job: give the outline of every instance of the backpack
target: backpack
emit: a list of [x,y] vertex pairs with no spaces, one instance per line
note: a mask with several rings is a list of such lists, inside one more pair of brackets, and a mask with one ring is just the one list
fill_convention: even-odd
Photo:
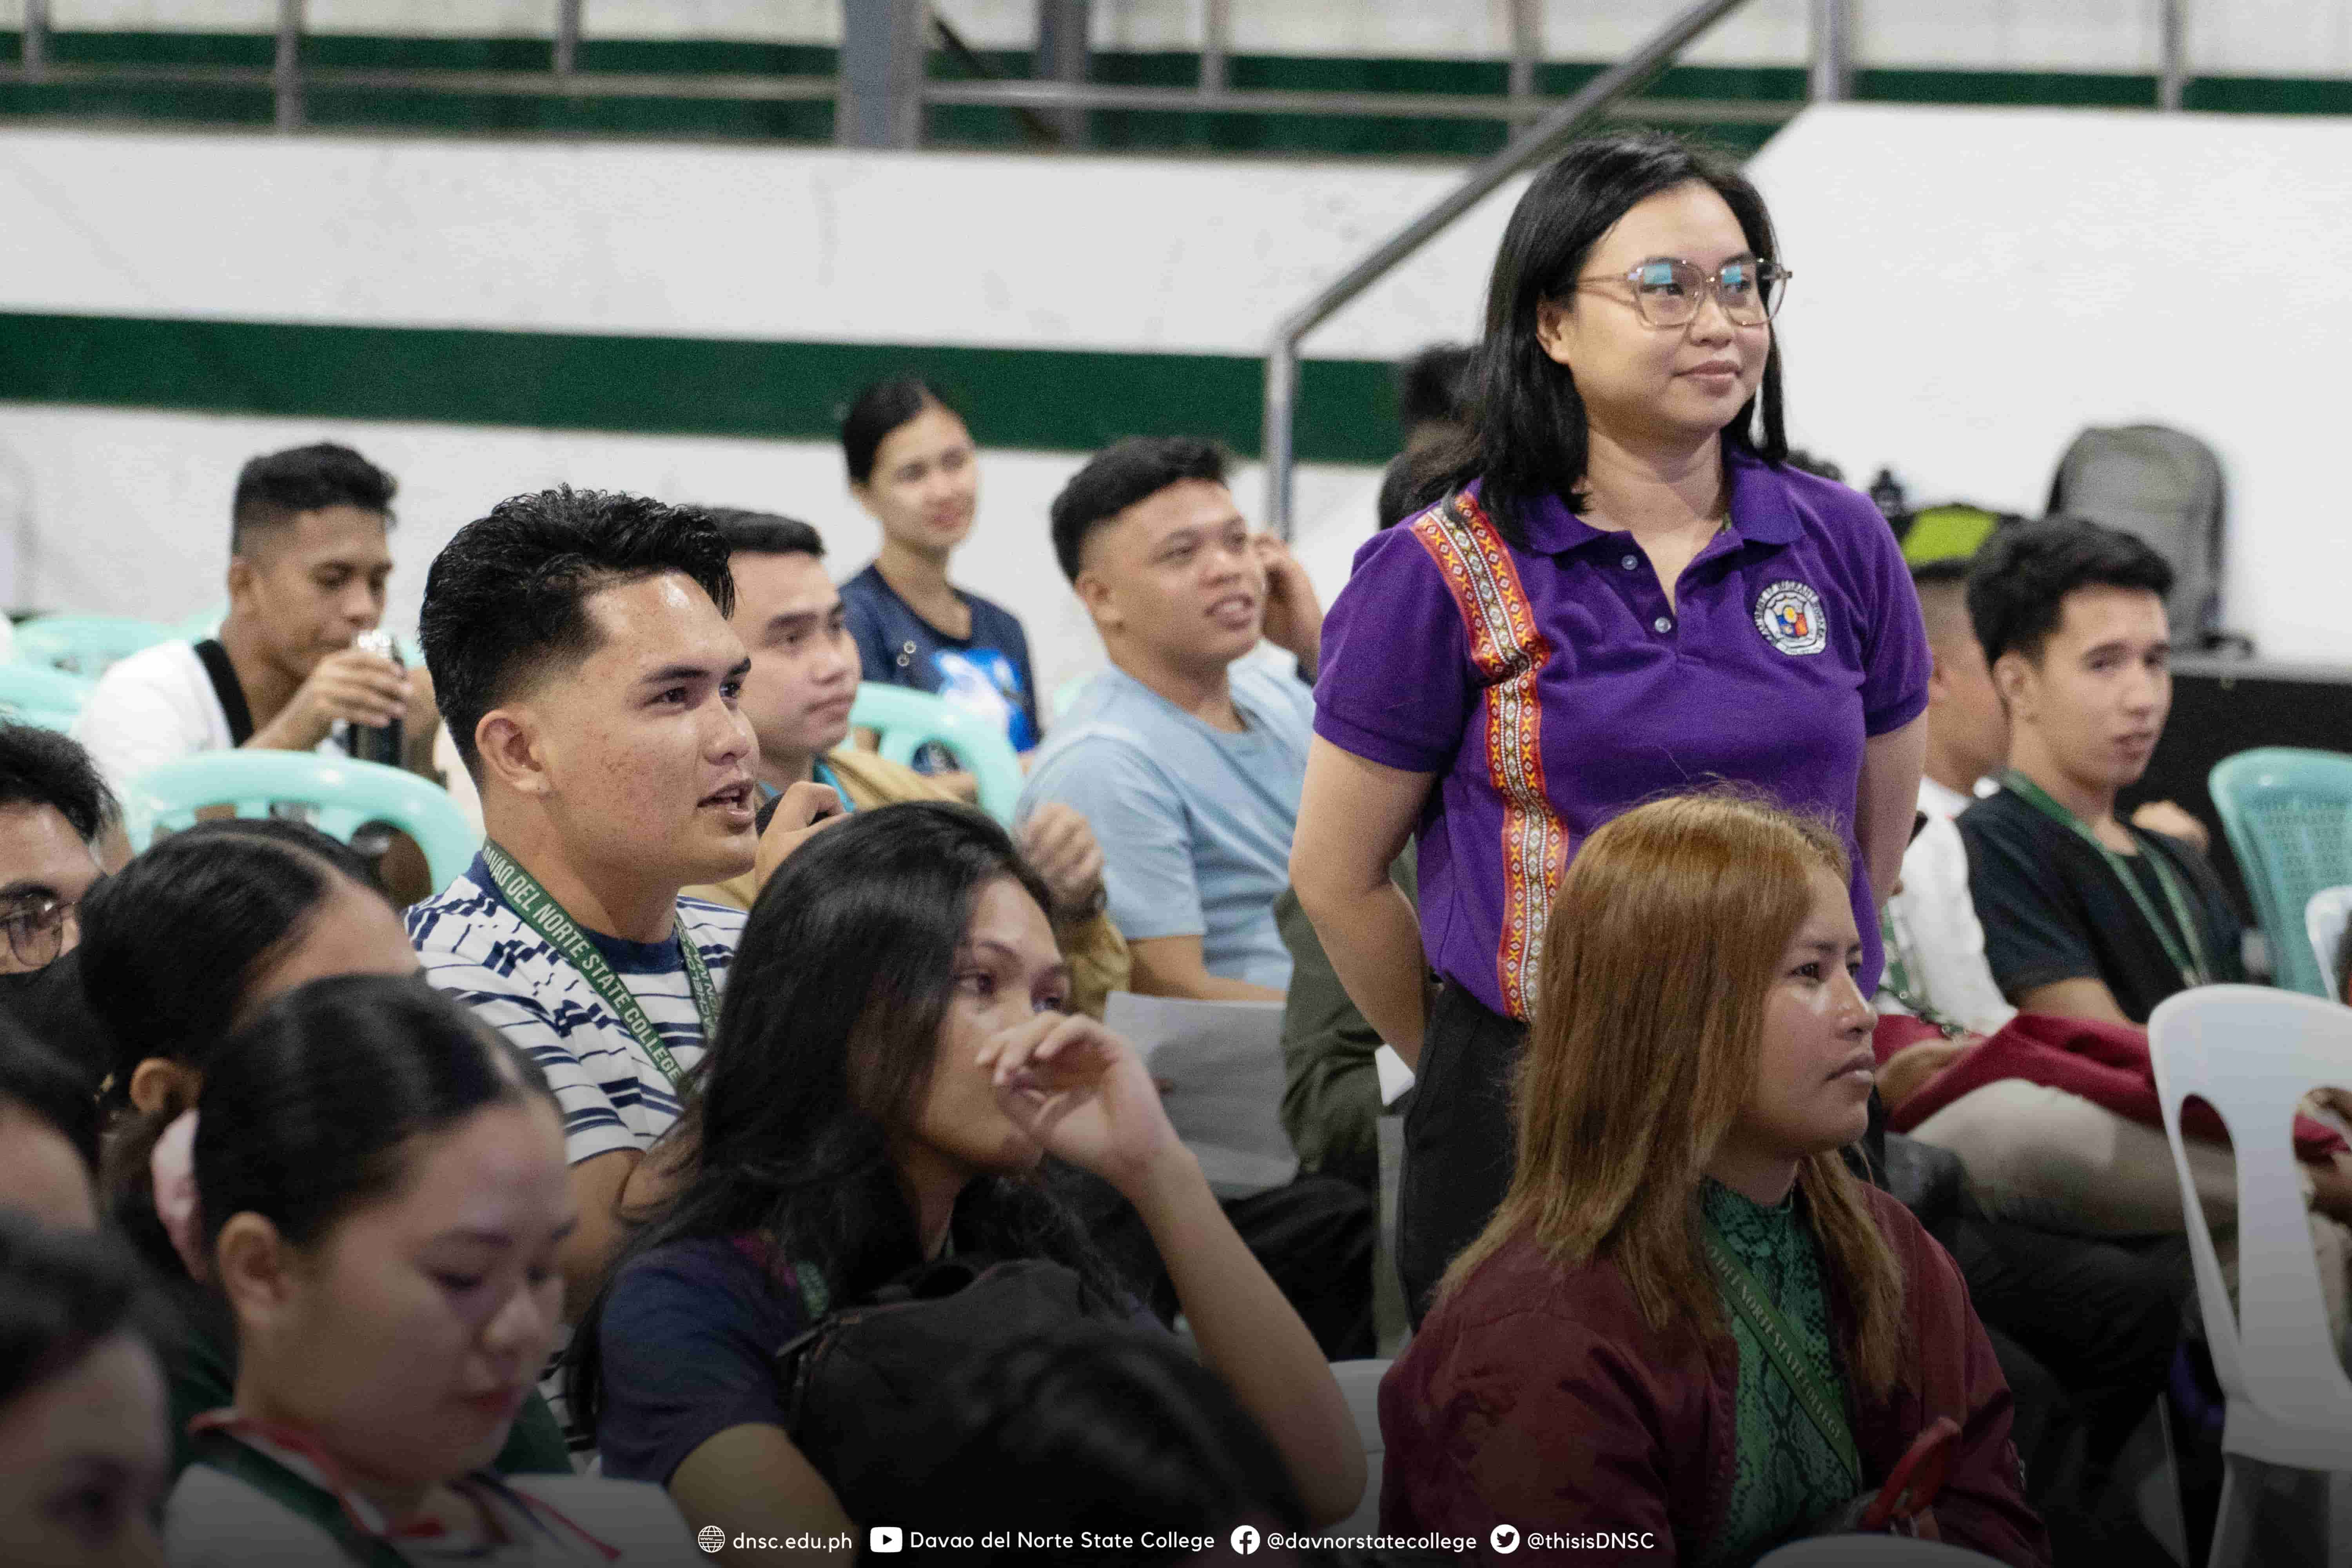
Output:
[[2244,642],[2223,632],[2220,604],[2225,519],[2223,476],[2218,458],[2206,442],[2181,431],[2157,424],[2085,428],[2063,455],[2051,486],[2048,510],[2084,518],[2136,535],[2171,563],[2177,577],[2168,605],[2185,647],[2195,652],[2226,641]]
[[865,1301],[832,1312],[774,1353],[788,1435],[833,1489],[852,1521],[896,1520],[961,1447],[962,1432],[940,1404],[959,1377],[1024,1340],[1101,1316],[1077,1273],[1048,1260],[949,1258],[919,1266],[895,1279]]

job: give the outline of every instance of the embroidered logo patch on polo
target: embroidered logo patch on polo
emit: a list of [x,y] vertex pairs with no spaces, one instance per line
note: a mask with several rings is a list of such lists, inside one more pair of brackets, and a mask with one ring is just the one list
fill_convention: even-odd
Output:
[[1767,640],[1786,656],[1816,655],[1826,647],[1825,618],[1821,596],[1811,585],[1793,580],[1782,580],[1769,584],[1759,595],[1754,613],[1755,623]]

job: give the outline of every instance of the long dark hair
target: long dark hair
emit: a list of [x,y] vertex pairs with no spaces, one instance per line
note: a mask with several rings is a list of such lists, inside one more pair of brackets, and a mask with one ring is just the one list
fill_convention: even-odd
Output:
[[81,942],[71,957],[79,966],[84,999],[108,1035],[111,1070],[103,1102],[115,1118],[100,1178],[104,1204],[127,1238],[168,1279],[182,1273],[179,1260],[154,1215],[148,1162],[158,1135],[188,1105],[175,1099],[145,1117],[129,1112],[130,1082],[142,1060],[163,1058],[205,1075],[241,1008],[250,984],[269,961],[302,938],[312,917],[342,881],[382,894],[366,862],[333,838],[299,823],[269,819],[206,821],[161,840],[95,888],[83,905]]
[[152,1348],[168,1321],[159,1301],[149,1293],[138,1262],[117,1239],[105,1234],[52,1230],[16,1213],[0,1213],[0,1408],[77,1365],[92,1350],[119,1332],[129,1332]]
[[[942,1402],[963,1437],[954,1457],[906,1501],[907,1523],[971,1533],[1013,1531],[1045,1519],[1060,1530],[1138,1537],[1148,1531],[1223,1535],[1246,1521],[1265,1529],[1306,1531],[1311,1522],[1278,1450],[1219,1376],[1197,1362],[1174,1336],[1118,1324],[1085,1322],[1030,1339],[963,1373]],[[1112,1558],[1123,1562],[1175,1562],[1190,1554],[1174,1544]]]
[[403,1146],[416,1136],[446,1130],[486,1107],[551,1095],[539,1068],[460,1005],[418,978],[354,974],[313,980],[277,998],[216,1050],[200,1097],[194,1160],[205,1245],[209,1250],[227,1219],[243,1211],[261,1215],[294,1247],[310,1247],[341,1216],[396,1187],[404,1170]]
[[[812,839],[782,865],[761,893],[737,945],[715,1040],[697,1068],[687,1108],[673,1133],[684,1161],[683,1185],[636,1230],[572,1340],[572,1408],[593,1425],[598,1402],[598,1327],[612,1284],[629,1258],[677,1240],[758,1234],[773,1242],[793,1268],[815,1268],[834,1302],[856,1300],[921,1260],[921,1240],[890,1153],[890,1136],[912,1123],[929,1089],[937,1044],[953,990],[955,963],[978,892],[995,879],[1010,877],[1046,909],[1050,893],[1000,826],[971,806],[913,801],[864,811]],[[1118,1300],[1122,1285],[1044,1179],[995,1175],[967,1185],[952,1216],[957,1250],[1000,1258],[1043,1257],[1074,1268],[1106,1305]]]
[[[1777,260],[1775,232],[1757,188],[1723,155],[1661,132],[1628,132],[1580,141],[1538,176],[1513,210],[1490,277],[1484,333],[1469,377],[1473,407],[1469,432],[1437,450],[1413,494],[1416,510],[1474,479],[1483,479],[1481,503],[1507,541],[1526,547],[1525,510],[1555,493],[1578,506],[1590,457],[1588,416],[1570,371],[1546,356],[1536,334],[1541,304],[1568,297],[1593,247],[1635,204],[1695,181],[1714,189],[1731,208],[1754,255]],[[1777,463],[1787,457],[1778,333],[1773,334],[1759,389],[1721,434],[1727,445]]]

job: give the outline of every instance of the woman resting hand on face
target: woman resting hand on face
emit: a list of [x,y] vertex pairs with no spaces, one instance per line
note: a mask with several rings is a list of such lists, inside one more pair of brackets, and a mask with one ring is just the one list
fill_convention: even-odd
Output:
[[1733,794],[1699,794],[1641,805],[1594,832],[1569,870],[1553,910],[1515,1108],[1517,1166],[1502,1207],[1445,1275],[1428,1319],[1381,1384],[1385,1531],[1612,1531],[1647,1541],[1623,1562],[1743,1564],[1877,1492],[1916,1438],[1942,1416],[1958,1426],[1948,1479],[1919,1530],[2012,1564],[2047,1564],[2047,1536],[2022,1498],[2010,1393],[1954,1263],[1897,1202],[1852,1175],[1839,1152],[1866,1131],[1874,1015],[1854,981],[1862,959],[1841,844],[1814,823]]
[[892,1479],[835,1472],[795,1445],[772,1357],[827,1313],[943,1255],[1045,1260],[1073,1272],[1094,1316],[1123,1321],[1139,1310],[1040,1174],[1047,1154],[1107,1180],[1137,1209],[1166,1262],[1203,1359],[1265,1432],[1313,1520],[1344,1518],[1361,1495],[1364,1457],[1347,1407],[1310,1333],[1228,1223],[1133,1047],[1090,1019],[1066,1014],[1070,979],[1047,917],[1048,892],[999,826],[973,809],[943,803],[904,803],[861,813],[798,849],[762,890],[741,939],[717,1038],[686,1121],[679,1188],[643,1227],[581,1331],[573,1409],[593,1413],[605,1473],[666,1484],[692,1526],[772,1539],[898,1521]]
[[348,976],[313,981],[278,999],[212,1056],[196,1109],[194,1214],[167,1221],[184,1230],[234,1319],[237,1355],[233,1405],[195,1420],[195,1458],[171,1495],[165,1541],[174,1568],[288,1562],[387,1563],[472,1558],[509,1568],[688,1561],[693,1551],[673,1506],[655,1489],[585,1477],[501,1477],[489,1467],[533,1387],[557,1330],[563,1289],[556,1252],[574,1225],[560,1113],[538,1069],[459,1005],[415,979]]

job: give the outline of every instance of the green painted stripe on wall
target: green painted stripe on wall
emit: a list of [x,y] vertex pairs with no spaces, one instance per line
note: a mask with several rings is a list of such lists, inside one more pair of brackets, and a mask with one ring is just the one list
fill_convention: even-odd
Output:
[[[555,94],[464,95],[311,87],[306,93],[309,119],[320,128],[657,135],[678,138],[826,142],[834,135],[831,102],[607,99]],[[1507,135],[1502,121],[1430,120],[1402,114],[1348,116],[1119,110],[1088,115],[1088,145],[1101,150],[1475,158],[1496,150]],[[267,87],[0,82],[0,116],[258,126],[273,122],[273,100]],[[2144,108],[2156,101],[2157,79],[2148,74],[1870,68],[1856,73],[1856,97],[1866,101]],[[1243,89],[1503,94],[1509,68],[1501,60],[1236,55],[1227,61],[1230,84]],[[827,46],[697,40],[589,38],[581,44],[582,72],[833,76],[837,52]],[[547,71],[552,60],[547,38],[441,38],[318,35],[304,40],[307,63],[342,68]],[[205,65],[268,68],[275,53],[270,34],[65,31],[49,35],[50,58],[66,64]],[[2221,111],[2294,114],[2352,112],[2352,80],[2250,78],[2193,78],[2185,90],[2188,108]],[[1803,68],[1685,66],[1670,68],[1648,89],[1650,96],[1801,105],[1807,79]],[[941,147],[1019,147],[1038,142],[1036,123],[1008,109],[940,105],[927,111],[927,138]],[[1111,51],[1092,57],[1092,79],[1117,85],[1189,86],[1198,80],[1199,56],[1186,51]],[[1769,138],[1769,124],[1724,123],[1674,126],[1746,153]],[[1566,95],[1604,68],[1596,62],[1552,61],[1538,67],[1538,91]],[[981,50],[989,69],[1013,79],[1031,74],[1026,50]],[[942,51],[932,52],[929,70],[937,78],[965,80],[973,73]],[[0,60],[11,60],[22,47],[18,34],[0,30]]]
[[[964,409],[980,441],[997,447],[1089,452],[1124,435],[1196,435],[1254,457],[1260,448],[1263,362],[1250,356],[824,343],[0,313],[0,401],[172,409],[303,417],[808,440],[834,440],[841,408],[867,382],[911,372],[934,379]],[[1304,366],[1297,445],[1302,461],[1384,463],[1400,442],[1390,366],[1383,362],[1310,360]]]

